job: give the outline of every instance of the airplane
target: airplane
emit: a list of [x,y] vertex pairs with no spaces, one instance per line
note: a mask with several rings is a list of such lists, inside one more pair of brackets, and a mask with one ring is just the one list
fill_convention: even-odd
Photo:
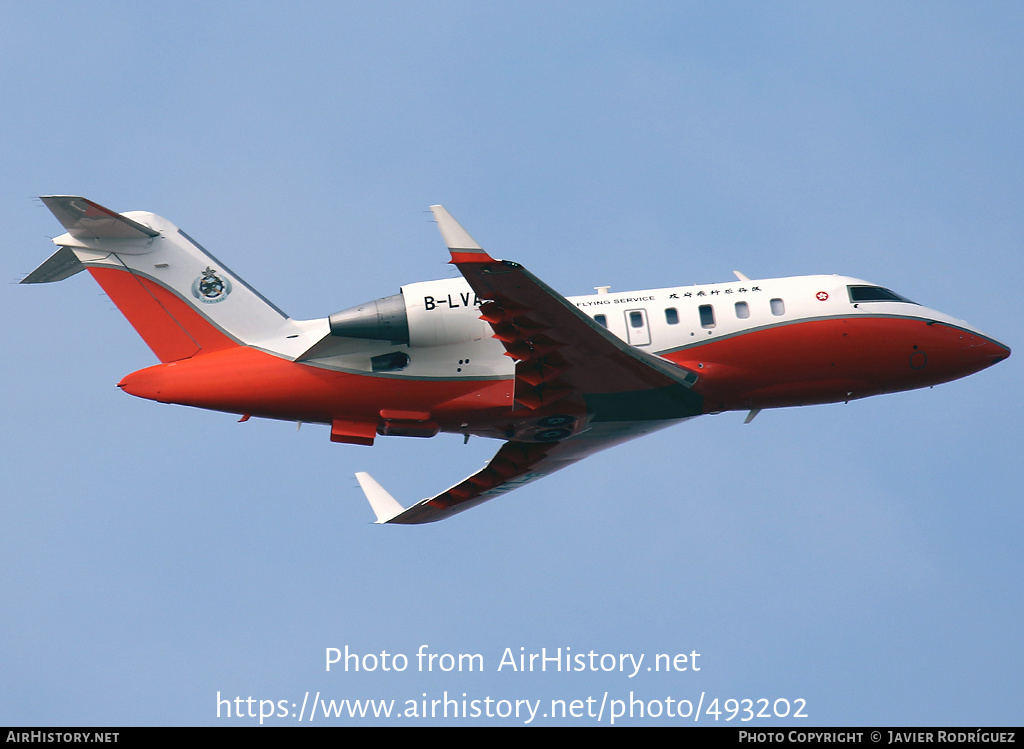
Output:
[[735,270],[736,281],[613,293],[606,286],[587,296],[563,297],[516,262],[493,259],[440,204],[430,207],[460,277],[403,285],[399,292],[319,319],[294,321],[171,222],[147,211],[118,213],[80,196],[45,196],[41,199],[67,231],[53,240],[59,249],[20,283],[57,282],[87,269],[162,362],[124,376],[117,387],[137,397],[253,417],[329,425],[332,442],[372,446],[377,436],[433,437],[441,432],[498,439],[504,442],[484,468],[446,490],[405,508],[366,472],[355,475],[379,523],[416,524],[439,521],[520,487],[610,447],[708,413],[747,411],[746,423],[764,409],[840,402],[934,385],[969,375],[1009,357],[1011,349],[965,322],[920,305],[884,287],[855,278],[824,275],[753,280]]

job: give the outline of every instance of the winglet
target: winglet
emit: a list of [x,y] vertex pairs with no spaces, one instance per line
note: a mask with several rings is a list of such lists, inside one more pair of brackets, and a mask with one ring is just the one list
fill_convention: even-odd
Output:
[[364,472],[357,472],[355,476],[377,517],[376,524],[383,524],[402,513],[405,509],[371,476]]
[[431,209],[443,238],[451,253],[453,263],[470,262],[495,262],[488,254],[451,215],[442,205],[433,205]]

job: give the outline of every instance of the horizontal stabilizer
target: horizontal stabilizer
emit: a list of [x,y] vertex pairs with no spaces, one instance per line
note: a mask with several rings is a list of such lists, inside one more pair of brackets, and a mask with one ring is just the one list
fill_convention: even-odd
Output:
[[84,266],[72,250],[67,247],[61,247],[37,268],[20,282],[24,284],[57,282],[65,279],[83,270]]
[[42,196],[41,199],[70,234],[76,239],[87,242],[96,239],[148,239],[159,236],[159,232],[102,206],[85,198],[73,196]]

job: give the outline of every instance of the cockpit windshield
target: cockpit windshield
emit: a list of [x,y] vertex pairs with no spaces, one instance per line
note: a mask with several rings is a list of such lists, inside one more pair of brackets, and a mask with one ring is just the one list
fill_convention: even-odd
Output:
[[847,286],[851,303],[876,302],[900,302],[914,304],[916,303],[888,289],[882,287],[865,285],[851,285]]

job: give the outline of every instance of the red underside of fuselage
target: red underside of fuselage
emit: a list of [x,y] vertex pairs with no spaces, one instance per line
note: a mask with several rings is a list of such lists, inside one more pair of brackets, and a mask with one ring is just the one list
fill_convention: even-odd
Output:
[[1001,344],[962,328],[918,318],[865,316],[798,321],[717,339],[665,354],[666,358],[697,373],[701,379],[693,389],[705,397],[705,412],[797,406],[844,401],[878,394],[925,387],[963,377],[1004,359],[1011,353]]
[[[705,398],[704,412],[806,405],[841,401],[932,385],[968,375],[1008,356],[1008,349],[984,337],[950,325],[918,319],[889,317],[826,318],[786,324],[713,340],[663,355],[668,359],[700,375],[694,390]],[[514,380],[417,379],[344,372],[292,361],[245,346],[235,346],[140,370],[125,377],[119,385],[128,393],[153,400],[276,419],[329,423],[345,420],[370,426],[381,421],[381,410],[426,413],[444,431],[494,432],[510,421]]]
[[152,367],[127,375],[119,384],[127,393],[154,400],[268,418],[324,423],[341,419],[375,424],[381,417],[380,411],[427,412],[443,428],[456,429],[468,419],[472,422],[501,420],[511,409],[513,380],[509,379],[490,381],[459,379],[415,379],[343,372],[291,361],[253,348],[238,347]]

